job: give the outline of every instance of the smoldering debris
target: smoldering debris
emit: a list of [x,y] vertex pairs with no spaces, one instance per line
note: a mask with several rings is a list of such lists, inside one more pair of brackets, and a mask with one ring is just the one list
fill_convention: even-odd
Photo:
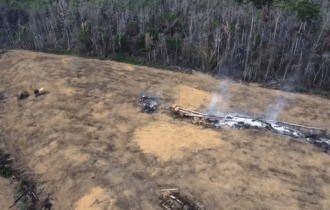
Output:
[[315,145],[323,149],[324,151],[325,152],[330,154],[330,137],[328,137],[324,135],[308,135],[310,136],[306,136],[306,140],[310,143]]
[[142,111],[148,113],[154,113],[156,111],[159,104],[159,101],[158,97],[155,96],[143,95],[142,96],[140,99],[140,102],[142,107]]
[[162,192],[162,199],[163,201],[161,205],[164,209],[169,210],[201,210],[203,209],[196,205],[191,202],[189,202],[185,199],[180,196],[180,190],[177,188],[173,189],[167,189],[161,190]]
[[297,138],[303,138],[304,136],[302,133],[297,130],[291,128],[286,126],[282,126],[276,123],[278,122],[274,121],[269,121],[242,116],[236,116],[232,114],[229,114],[222,118],[217,118],[213,116],[211,116],[213,117],[209,119],[207,115],[206,118],[213,123],[215,127],[219,128],[223,126],[226,126],[239,129],[247,129],[251,128],[258,129],[268,130],[279,134],[286,135]]
[[21,100],[25,99],[25,98],[29,97],[29,93],[25,90],[21,92],[18,94],[18,99]]
[[[170,109],[175,113],[183,117],[192,117],[193,119],[192,124],[198,124],[210,127],[220,128],[223,127],[229,127],[237,129],[254,129],[267,130],[275,133],[292,137],[315,145],[324,149],[324,151],[330,154],[330,136],[325,135],[325,130],[317,128],[294,124],[269,120],[234,114],[233,113],[219,116],[215,115],[205,114],[201,113],[180,108],[176,105],[173,105]],[[320,134],[311,134],[317,131],[322,133]]]

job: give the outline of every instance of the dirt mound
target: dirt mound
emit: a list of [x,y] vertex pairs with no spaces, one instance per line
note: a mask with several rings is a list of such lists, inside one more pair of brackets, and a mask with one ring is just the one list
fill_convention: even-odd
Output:
[[[269,102],[274,101],[280,93],[287,100],[278,120],[324,128],[330,130],[330,101],[319,97],[292,94],[217,80],[209,76],[198,73],[190,75],[162,70],[107,61],[103,61],[23,51],[12,51],[3,55],[0,61],[0,91],[5,91],[8,98],[1,111],[1,121],[6,149],[44,185],[57,201],[52,208],[57,210],[70,209],[162,209],[159,188],[179,187],[183,197],[208,209],[327,209],[329,204],[330,188],[329,173],[330,157],[315,146],[270,133],[253,130],[238,130],[226,129],[214,130],[191,125],[180,119],[174,119],[168,108],[175,103],[184,108],[188,108],[198,111],[206,111],[212,103],[212,96],[219,95],[218,106],[226,97],[226,106],[233,110],[237,109],[259,114],[267,110]],[[145,93],[159,96],[159,105],[156,113],[150,114],[141,112],[140,96]],[[48,93],[34,98],[34,90],[43,87]],[[17,94],[24,90],[30,94],[27,98],[18,101]],[[223,95],[221,84],[225,84],[230,94],[228,98]]]

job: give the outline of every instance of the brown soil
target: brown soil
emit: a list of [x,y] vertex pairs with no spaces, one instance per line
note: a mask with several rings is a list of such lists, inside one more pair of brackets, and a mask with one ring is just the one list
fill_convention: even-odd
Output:
[[[293,94],[223,81],[198,73],[191,75],[109,61],[103,61],[23,51],[10,51],[0,58],[0,82],[2,90],[9,95],[0,119],[4,130],[6,148],[37,177],[38,181],[44,184],[55,199],[54,210],[153,209],[160,209],[159,190],[165,187],[179,187],[183,195],[208,209],[328,209],[330,192],[330,156],[314,146],[262,131],[225,129],[215,130],[192,125],[187,121],[173,118],[168,108],[175,103],[184,108],[188,108],[198,111],[205,111],[211,103],[216,103],[220,109],[239,109],[260,115],[267,109],[268,104],[280,94],[284,94],[288,103],[280,115],[279,120],[324,128],[330,130],[330,101],[319,97]],[[159,95],[161,104],[156,114],[142,113],[138,98],[145,92]],[[227,85],[231,93],[230,100],[222,96],[218,86]],[[31,94],[28,98],[18,102],[17,95],[21,90],[26,90]],[[33,97],[33,89],[44,87],[47,93],[38,97]]]
[[[14,203],[15,199],[15,194],[14,185],[10,183],[11,182],[7,179],[3,179],[5,178],[0,177],[0,209],[6,210],[4,209],[6,209]],[[11,208],[14,209],[16,208]]]

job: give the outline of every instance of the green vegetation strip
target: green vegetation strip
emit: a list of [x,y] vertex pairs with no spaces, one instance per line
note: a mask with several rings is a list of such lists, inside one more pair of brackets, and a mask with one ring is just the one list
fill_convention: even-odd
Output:
[[20,205],[20,210],[26,210],[28,206],[27,200],[25,195],[22,194],[21,188],[17,188],[16,190],[16,194],[17,198],[21,198],[22,196],[22,201]]
[[12,176],[12,172],[6,167],[4,165],[0,165],[0,176],[6,178],[10,178]]
[[115,54],[114,61],[128,63],[135,65],[139,65],[148,66],[150,67],[164,69],[170,70],[172,69],[166,66],[160,65],[156,65],[148,63],[144,61],[141,61],[137,59],[126,55],[122,52],[118,52],[120,53]]

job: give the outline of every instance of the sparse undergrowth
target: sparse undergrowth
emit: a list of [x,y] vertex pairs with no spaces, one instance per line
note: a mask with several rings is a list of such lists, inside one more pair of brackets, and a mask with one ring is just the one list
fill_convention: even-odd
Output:
[[118,52],[120,53],[115,54],[114,61],[127,63],[135,65],[149,66],[150,67],[163,69],[170,70],[172,69],[166,66],[158,65],[157,65],[145,62],[146,61],[141,61],[136,58],[125,55],[123,52]]
[[62,55],[72,55],[73,53],[74,52],[70,49],[45,49],[43,50],[42,51],[42,52],[47,53]]
[[12,171],[11,173],[10,169],[3,165],[0,165],[0,176],[7,179],[8,177],[9,179],[12,175]]

